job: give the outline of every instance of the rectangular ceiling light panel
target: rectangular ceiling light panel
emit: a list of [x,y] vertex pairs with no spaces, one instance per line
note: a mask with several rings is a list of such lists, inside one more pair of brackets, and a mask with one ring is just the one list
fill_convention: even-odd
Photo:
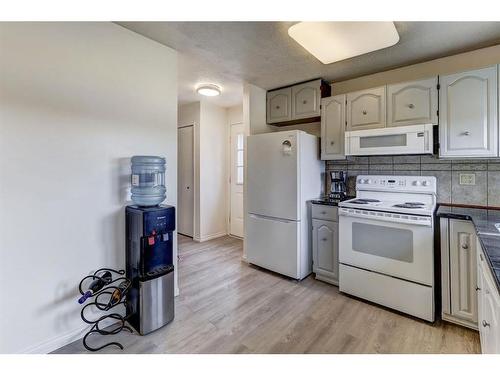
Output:
[[289,36],[296,41],[310,53],[324,64],[328,64],[364,54],[394,45],[399,41],[399,35],[395,27],[393,22],[300,22],[290,27],[288,31]]

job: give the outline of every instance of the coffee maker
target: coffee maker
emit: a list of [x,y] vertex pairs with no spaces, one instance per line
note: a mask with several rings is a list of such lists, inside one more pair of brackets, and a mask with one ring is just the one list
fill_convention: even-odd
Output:
[[331,184],[329,196],[329,200],[342,200],[346,198],[347,184],[347,172],[343,171],[330,171]]

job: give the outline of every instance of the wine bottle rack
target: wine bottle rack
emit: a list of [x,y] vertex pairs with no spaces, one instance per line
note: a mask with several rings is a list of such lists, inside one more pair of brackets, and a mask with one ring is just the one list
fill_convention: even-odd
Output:
[[[111,310],[120,305],[126,306],[126,295],[131,283],[129,279],[123,276],[126,270],[118,270],[107,268],[100,268],[91,275],[85,277],[80,281],[78,289],[82,297],[84,294],[82,287],[83,284],[97,279],[105,280],[97,275],[102,272],[108,271],[117,276],[115,277],[100,290],[91,296],[81,310],[80,316],[83,321],[91,326],[90,330],[83,337],[82,341],[85,348],[90,351],[95,352],[110,346],[115,346],[122,350],[124,349],[123,345],[117,341],[113,341],[97,347],[90,346],[87,341],[91,335],[96,334],[105,336],[110,335],[115,335],[124,330],[133,333],[132,329],[126,325],[126,321],[127,317],[116,312],[111,312]],[[85,316],[85,312],[93,307],[99,311],[105,314],[95,319],[89,319]],[[107,298],[111,302],[111,297],[118,289],[121,293],[120,299],[114,303],[104,302]],[[125,290],[119,290],[118,284],[122,282],[128,283]],[[101,327],[106,319],[108,323],[113,320],[117,321],[112,324],[107,324],[107,327]]]

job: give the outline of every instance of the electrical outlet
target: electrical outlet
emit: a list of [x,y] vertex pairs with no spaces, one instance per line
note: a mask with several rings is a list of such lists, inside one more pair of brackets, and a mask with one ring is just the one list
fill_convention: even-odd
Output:
[[475,185],[475,174],[473,173],[471,174],[460,174],[459,177],[459,184],[462,185]]

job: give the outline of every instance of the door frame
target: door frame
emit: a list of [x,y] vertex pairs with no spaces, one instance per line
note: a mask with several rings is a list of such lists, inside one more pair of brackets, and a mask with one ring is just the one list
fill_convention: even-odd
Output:
[[[226,173],[227,177],[226,204],[227,208],[226,213],[226,221],[227,231],[228,235],[235,238],[242,239],[243,237],[234,236],[231,232],[231,206],[232,202],[231,191],[231,186],[232,168],[231,161],[232,149],[231,147],[232,143],[231,134],[232,126],[237,125],[243,125],[245,138],[244,141],[244,171],[246,171],[246,133],[243,121],[238,121],[236,122],[229,122],[228,125],[227,137],[228,141],[227,146],[227,154]],[[245,195],[246,173],[244,173],[243,194],[243,200],[245,200]],[[244,226],[243,231],[244,233]],[[245,233],[242,234],[245,235]]]
[[[193,240],[196,240],[196,238],[199,238],[199,227],[198,223],[196,219],[199,215],[198,214],[199,209],[198,204],[198,193],[199,175],[197,171],[199,167],[197,157],[197,146],[195,141],[197,138],[198,127],[194,121],[191,123],[184,124],[177,127],[178,131],[177,137],[179,138],[179,130],[183,128],[193,127],[193,134],[192,138],[193,146],[193,236]],[[178,206],[176,214],[178,217]],[[177,185],[179,185],[179,181],[177,181]],[[179,161],[176,163],[179,164]],[[181,233],[180,234],[187,236]]]

